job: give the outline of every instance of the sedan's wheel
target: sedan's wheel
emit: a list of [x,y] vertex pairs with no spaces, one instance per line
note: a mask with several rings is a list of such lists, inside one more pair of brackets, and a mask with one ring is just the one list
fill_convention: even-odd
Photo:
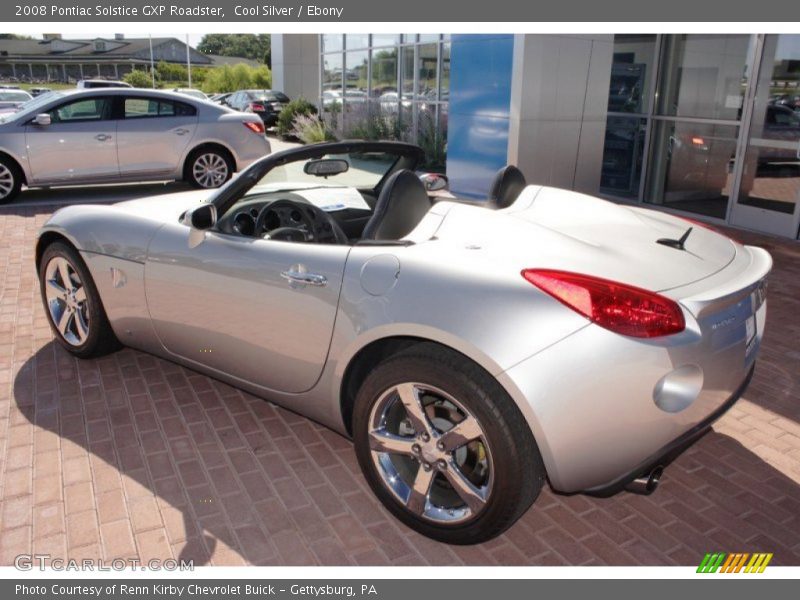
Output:
[[363,472],[372,489],[390,511],[419,532],[445,542],[463,544],[480,542],[496,536],[515,522],[534,500],[543,485],[545,473],[539,452],[531,433],[517,407],[495,380],[481,368],[457,353],[432,344],[422,343],[385,361],[372,371],[357,394],[353,423],[356,452]]
[[18,167],[6,159],[0,158],[0,204],[7,203],[14,199],[19,193],[21,187],[22,179]]
[[190,181],[194,186],[202,188],[215,188],[220,186],[226,182],[232,174],[232,167],[228,158],[219,151],[215,150],[206,150],[195,153],[189,160]]
[[83,358],[105,354],[116,348],[118,344],[104,312],[99,296],[86,266],[78,253],[70,246],[62,242],[54,242],[46,248],[41,261],[40,270],[40,285],[44,306],[50,323],[58,341],[72,353]]

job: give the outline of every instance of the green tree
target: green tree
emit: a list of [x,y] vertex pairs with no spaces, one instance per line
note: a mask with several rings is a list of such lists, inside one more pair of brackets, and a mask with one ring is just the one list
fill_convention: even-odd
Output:
[[183,82],[188,80],[188,75],[187,68],[180,64],[168,63],[162,59],[156,66],[156,76],[159,81],[168,82]]
[[241,89],[254,88],[267,89],[271,87],[272,75],[268,67],[264,66],[253,68],[244,63],[232,65],[224,65],[218,68],[210,69],[206,72],[205,77],[201,84],[204,92],[213,93],[233,92]]
[[152,80],[150,74],[143,70],[133,70],[123,76],[123,81],[124,81],[134,87],[143,88],[148,88],[152,87]]
[[196,49],[205,54],[213,54],[223,56],[230,56],[250,59],[264,62],[267,66],[271,66],[271,39],[269,34],[206,34]]

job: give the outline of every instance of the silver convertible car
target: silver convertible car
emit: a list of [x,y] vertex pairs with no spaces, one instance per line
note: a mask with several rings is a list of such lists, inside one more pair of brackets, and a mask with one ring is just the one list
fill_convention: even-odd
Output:
[[0,116],[0,204],[11,201],[25,184],[30,187],[157,180],[185,180],[199,188],[215,188],[226,182],[235,173],[271,151],[261,119],[180,94],[131,88],[103,88],[49,92],[23,104],[18,111]]
[[203,201],[178,196],[62,208],[42,228],[35,253],[43,301],[57,339],[77,357],[96,357],[123,344],[170,359],[261,396],[352,437],[364,477],[385,506],[407,525],[437,540],[461,544],[485,541],[510,527],[534,501],[546,480],[560,492],[653,491],[664,466],[737,400],[750,380],[765,325],[765,282],[772,260],[765,250],[742,245],[704,226],[659,212],[615,204],[570,191],[528,184],[514,166],[499,172],[487,203],[432,199],[415,171],[423,157],[419,147],[397,142],[337,142],[294,149],[264,157]]

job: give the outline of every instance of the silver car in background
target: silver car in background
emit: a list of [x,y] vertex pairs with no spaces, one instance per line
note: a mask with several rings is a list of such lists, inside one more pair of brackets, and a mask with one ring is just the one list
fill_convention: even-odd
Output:
[[0,203],[8,202],[18,194],[22,184],[32,187],[162,180],[185,180],[198,188],[215,188],[226,182],[232,175],[270,152],[262,121],[256,115],[241,113],[181,94],[141,89],[100,89],[53,91],[29,101],[17,112],[0,116]]

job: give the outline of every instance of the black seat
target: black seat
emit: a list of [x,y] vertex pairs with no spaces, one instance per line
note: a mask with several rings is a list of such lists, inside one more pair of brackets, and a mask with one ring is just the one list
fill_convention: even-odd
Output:
[[409,234],[420,222],[431,207],[431,203],[423,184],[417,175],[408,170],[400,170],[390,176],[384,185],[377,200],[373,214],[363,230],[362,239],[371,240],[398,240]]
[[507,165],[497,172],[491,186],[488,200],[493,207],[499,209],[508,208],[518,197],[527,184],[523,173],[515,166],[511,165]]

